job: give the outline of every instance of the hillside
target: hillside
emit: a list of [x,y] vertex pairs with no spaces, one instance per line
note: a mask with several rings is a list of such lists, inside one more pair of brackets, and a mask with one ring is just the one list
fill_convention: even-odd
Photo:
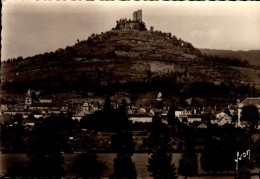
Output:
[[[122,90],[139,91],[146,90],[165,91],[179,95],[223,95],[223,89],[229,88],[228,92],[238,92],[239,87],[247,85],[250,81],[245,77],[241,76],[238,70],[230,67],[224,63],[216,62],[204,57],[199,50],[195,48],[189,43],[168,33],[164,33],[160,31],[146,30],[146,28],[141,29],[118,29],[114,28],[110,31],[99,34],[92,34],[87,40],[79,41],[74,45],[63,49],[59,49],[53,52],[37,55],[23,59],[22,57],[3,63],[1,73],[3,85],[1,90],[8,91],[14,91],[23,93],[29,88],[43,90],[54,93],[60,91],[93,91],[101,93],[112,92],[116,90]],[[141,27],[146,27],[143,23]],[[242,84],[241,81],[247,82]]]
[[256,50],[242,51],[223,50],[209,49],[198,49],[204,54],[214,56],[216,55],[222,58],[224,58],[237,59],[242,61],[246,60],[252,65],[260,65],[260,50]]

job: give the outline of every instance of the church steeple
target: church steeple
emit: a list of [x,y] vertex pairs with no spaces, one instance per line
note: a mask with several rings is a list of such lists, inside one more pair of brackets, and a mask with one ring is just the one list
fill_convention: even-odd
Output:
[[32,100],[31,91],[29,88],[26,94],[25,101],[25,108],[29,108],[27,107],[30,106],[32,104]]
[[26,96],[30,96],[31,98],[31,92],[30,88],[29,88],[26,94]]

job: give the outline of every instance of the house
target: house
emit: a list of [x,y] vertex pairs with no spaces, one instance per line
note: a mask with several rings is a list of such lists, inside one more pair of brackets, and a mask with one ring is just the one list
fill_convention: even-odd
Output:
[[133,123],[137,122],[146,123],[151,123],[152,121],[152,115],[147,114],[147,113],[143,114],[130,114],[128,115],[129,119],[129,121],[131,121]]
[[84,117],[87,115],[91,115],[92,113],[86,110],[83,110],[73,115],[72,116],[72,120],[76,120],[79,121]]
[[82,106],[82,110],[86,110],[86,111],[90,110],[90,106],[88,102],[84,102]]
[[220,112],[215,115],[215,119],[212,119],[211,122],[213,124],[219,124],[217,125],[222,126],[227,123],[230,124],[232,123],[232,117],[227,114],[224,112]]
[[5,111],[9,110],[8,109],[7,105],[4,105],[2,103],[0,109],[2,113]]
[[90,97],[86,99],[82,106],[81,105],[82,110],[98,110],[102,108],[104,103],[105,103],[105,98],[97,97]]
[[110,97],[111,103],[112,106],[116,108],[117,108],[121,105],[123,100],[125,100],[126,104],[129,104],[127,105],[131,104],[131,100],[128,94],[120,93],[119,92],[114,95]]
[[218,119],[219,119],[227,115],[227,114],[223,112],[219,112],[221,113],[218,113],[215,115],[217,120]]
[[201,129],[206,129],[207,127],[207,125],[203,122],[197,121],[192,122],[194,123],[189,123],[188,126],[190,126]]
[[39,102],[40,103],[52,103],[52,99],[46,99],[48,98],[44,99],[40,99]]
[[66,104],[62,103],[55,102],[57,103],[51,102],[53,103],[34,103],[29,106],[29,109],[33,111],[39,110],[40,111],[45,111],[45,112],[50,114],[51,113],[58,114],[62,111],[63,112],[67,112],[68,108],[69,107]]
[[157,101],[162,101],[162,93],[160,91],[157,96]]
[[250,125],[248,121],[242,121],[240,125],[242,127],[249,127]]
[[216,123],[220,126],[222,126],[227,123],[227,120],[223,117],[219,119],[218,119]]
[[4,114],[0,115],[0,122],[5,122],[10,121],[11,117],[11,115],[7,114]]
[[250,105],[254,105],[259,108],[260,108],[260,97],[249,97],[251,98],[246,98],[245,100],[238,104],[238,107],[241,108],[244,106]]
[[198,115],[187,115],[187,119],[188,123],[192,123],[196,121],[197,122],[201,122],[201,117]]
[[35,126],[35,122],[27,122],[22,125],[26,126],[28,128],[33,128]]
[[27,127],[28,128],[33,128],[35,124],[40,122],[41,121],[35,118],[30,118],[32,119],[25,118],[23,121],[23,125]]
[[44,115],[47,114],[42,112],[42,111],[36,110],[38,111],[34,111],[33,114],[34,118],[38,119],[44,117]]
[[181,119],[185,117],[187,117],[187,113],[186,109],[179,109],[175,110],[175,117],[179,117],[177,118]]
[[146,113],[146,109],[141,107],[138,111],[138,113],[145,114]]
[[202,123],[198,125],[197,128],[204,129],[208,128],[206,127],[208,126],[203,123]]
[[231,124],[232,121],[232,117],[228,116],[224,116],[226,117],[220,117],[222,118],[218,119],[216,123],[220,126],[222,126],[226,124]]
[[31,113],[27,110],[22,111],[18,110],[9,110],[7,111],[6,111],[2,114],[10,115],[10,116],[19,114],[23,114],[21,115],[25,118],[29,116],[28,115]]

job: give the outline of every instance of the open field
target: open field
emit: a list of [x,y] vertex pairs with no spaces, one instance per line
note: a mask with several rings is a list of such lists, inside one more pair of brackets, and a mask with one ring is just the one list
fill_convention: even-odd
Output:
[[238,70],[242,75],[247,76],[250,81],[255,84],[256,89],[259,90],[260,90],[260,70],[250,69],[251,68],[235,67],[231,67],[234,69]]
[[[135,163],[138,175],[138,178],[150,178],[148,170],[147,172],[148,159],[150,155],[146,153],[135,153],[132,158]],[[0,165],[1,163],[0,171],[0,175],[1,175],[6,172],[7,168],[10,167],[13,162],[16,161],[26,162],[28,159],[25,154],[0,154]],[[103,177],[105,178],[109,176],[112,173],[113,169],[113,159],[115,158],[116,154],[112,153],[98,153],[99,159],[100,160],[104,161],[108,167],[104,172]],[[218,173],[216,174],[220,176],[211,176],[201,169],[200,164],[199,165],[199,175],[201,175],[202,176],[192,177],[190,178],[199,179],[207,179],[226,178],[224,179],[230,178],[234,178],[231,172],[226,173],[226,177],[225,175],[225,171],[224,173]],[[64,154],[65,163],[64,168],[65,166],[65,170],[69,170],[70,167],[73,160],[73,158],[78,154]],[[174,153],[172,162],[175,164],[176,168],[178,168],[178,161],[179,161],[181,157],[181,153]],[[256,169],[251,171],[251,173],[255,174],[259,172],[259,171],[260,170]],[[74,177],[74,173],[69,173],[65,176],[68,177]],[[250,179],[256,179],[257,177],[258,176],[254,176]],[[200,161],[200,154],[198,154],[198,161]],[[180,179],[183,177],[179,177]]]

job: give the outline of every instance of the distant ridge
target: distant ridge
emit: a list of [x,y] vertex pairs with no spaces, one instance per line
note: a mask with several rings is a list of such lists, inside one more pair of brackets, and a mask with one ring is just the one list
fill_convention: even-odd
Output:
[[209,55],[213,55],[211,56],[217,55],[217,56],[225,58],[238,59],[242,61],[247,60],[250,64],[255,65],[260,65],[260,50],[250,50],[246,51],[240,50],[235,51],[231,50],[224,50],[214,49],[200,48],[199,50],[204,54]]

